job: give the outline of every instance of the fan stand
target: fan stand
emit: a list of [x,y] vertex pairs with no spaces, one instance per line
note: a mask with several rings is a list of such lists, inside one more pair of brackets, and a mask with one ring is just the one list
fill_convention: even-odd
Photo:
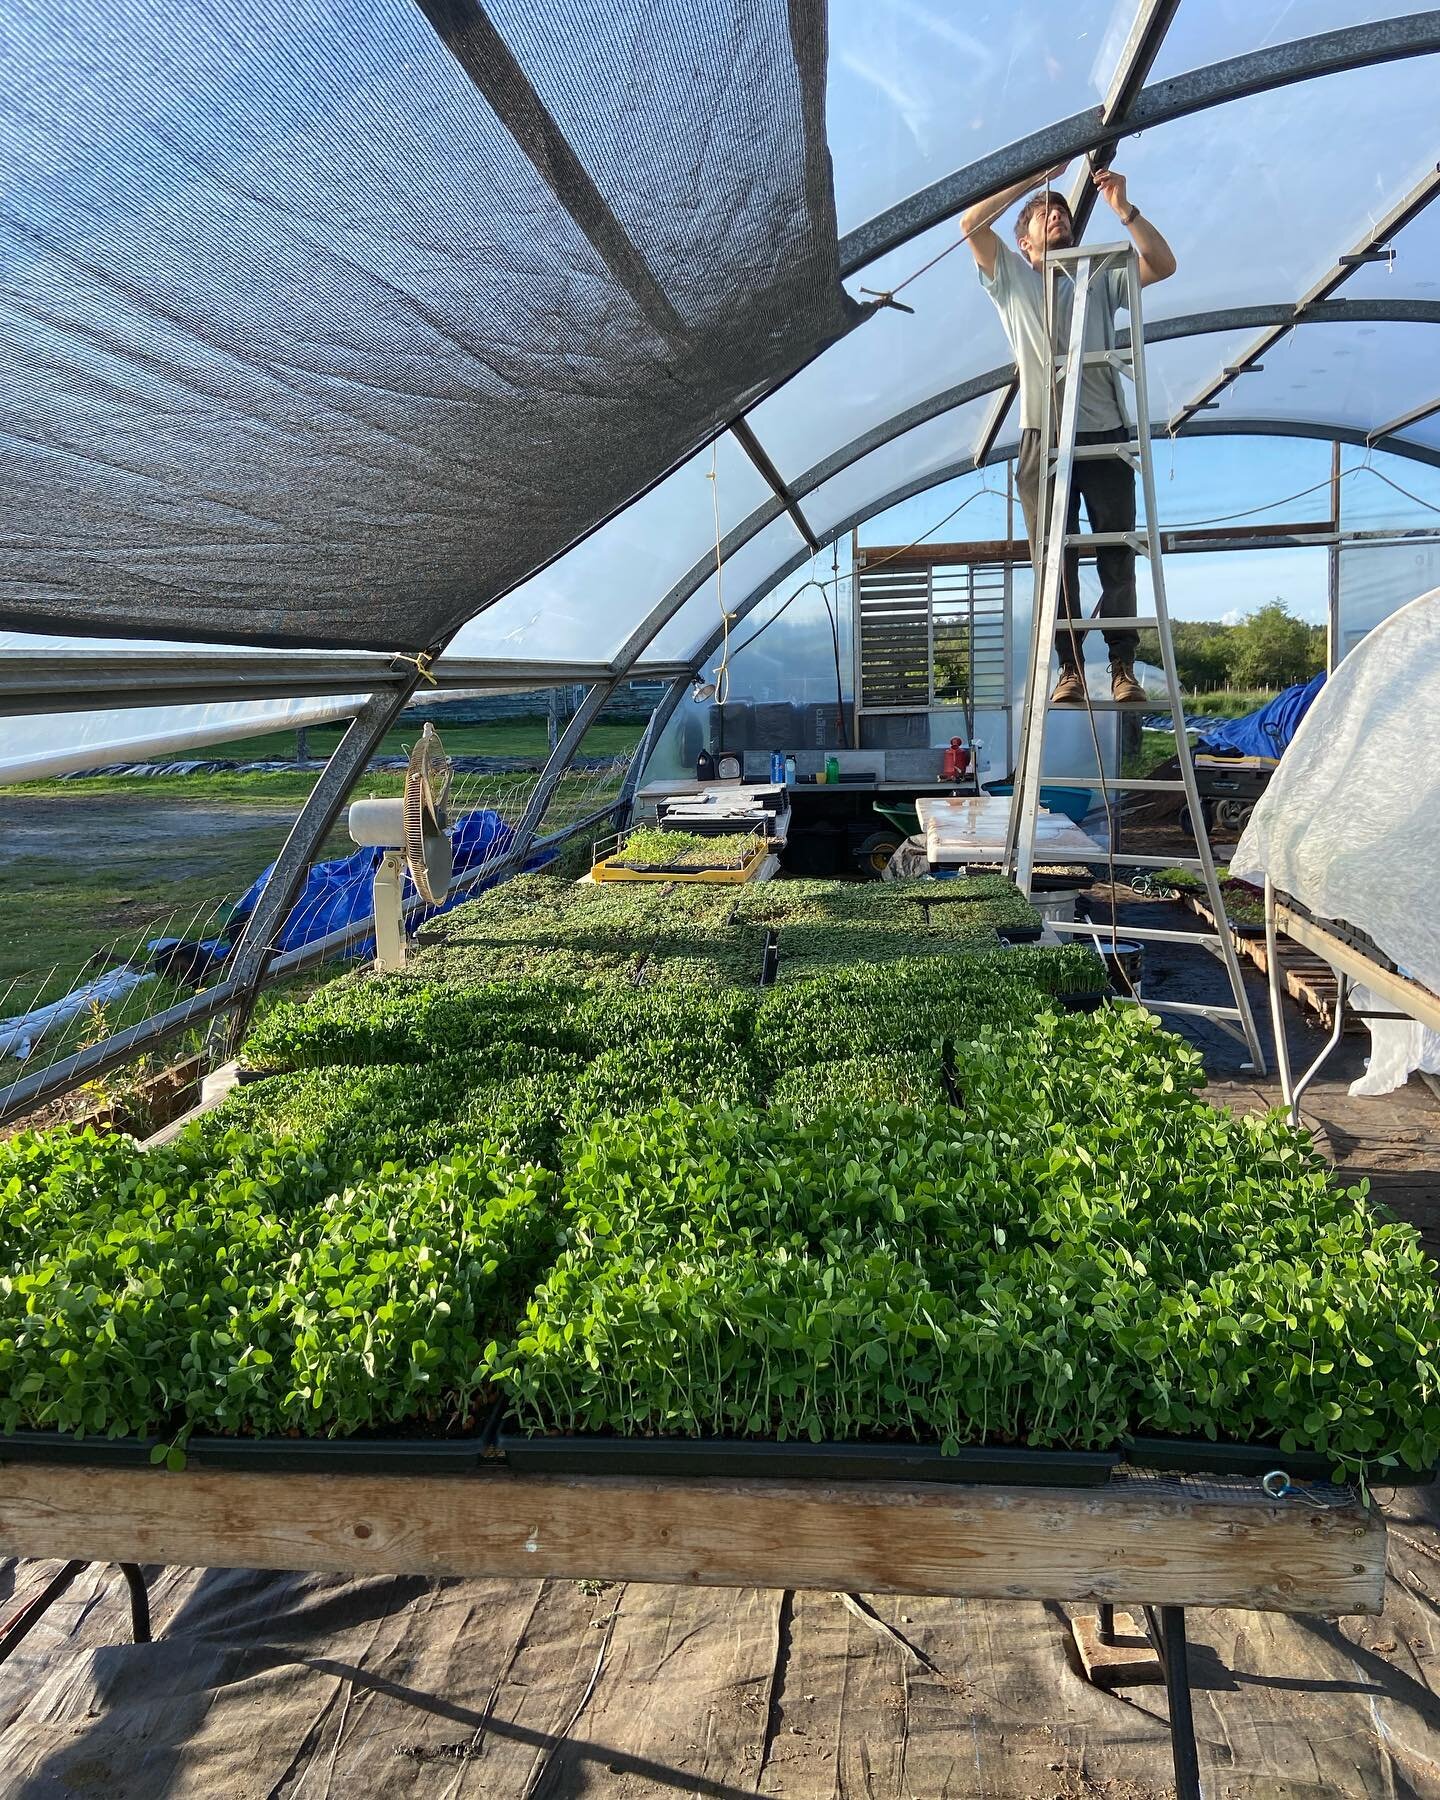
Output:
[[403,886],[405,859],[404,850],[391,849],[385,851],[373,879],[373,913],[375,928],[377,970],[386,973],[401,971],[405,965],[406,943],[403,916]]

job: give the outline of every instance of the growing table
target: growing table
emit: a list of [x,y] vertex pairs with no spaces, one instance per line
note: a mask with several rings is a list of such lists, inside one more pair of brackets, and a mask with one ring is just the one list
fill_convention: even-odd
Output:
[[[1440,1031],[1440,996],[1400,971],[1339,922],[1317,919],[1292,899],[1280,893],[1267,876],[1264,887],[1268,990],[1282,1098],[1294,1125],[1300,1124],[1300,1099],[1339,1044],[1344,1028],[1350,988],[1360,984],[1394,1011],[1361,1010],[1353,1014],[1362,1019],[1412,1019],[1434,1031]],[[1293,1078],[1284,1026],[1277,938],[1282,934],[1329,963],[1336,980],[1336,996],[1331,1034],[1308,1069],[1297,1079]]]
[[[1103,1641],[1117,1605],[1144,1609],[1168,1695],[1178,1793],[1185,1800],[1201,1795],[1187,1669],[1185,1608],[1216,1607],[1326,1615],[1378,1613],[1382,1606],[1387,1534],[1381,1517],[1346,1488],[1317,1485],[1272,1498],[1254,1481],[1121,1472],[1101,1487],[1078,1488],[517,1474],[495,1464],[468,1475],[271,1473],[193,1469],[186,1472],[34,1463],[0,1466],[0,1553],[12,1556],[180,1565],[438,1576],[596,1578],[643,1582],[1097,1603]],[[33,1624],[44,1594],[18,1617]]]

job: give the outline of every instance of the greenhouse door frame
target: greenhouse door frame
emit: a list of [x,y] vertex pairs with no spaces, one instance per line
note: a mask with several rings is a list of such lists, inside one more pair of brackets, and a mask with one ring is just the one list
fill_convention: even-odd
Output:
[[[1008,541],[892,547],[859,544],[858,527],[852,530],[852,637],[857,738],[863,738],[863,717],[907,716],[953,712],[965,716],[969,736],[976,711],[1004,713],[1007,766],[1013,737],[1013,573],[1016,560],[1028,559],[1028,547]],[[918,608],[924,588],[926,680],[924,702],[866,703],[865,656],[865,576],[888,566],[898,575],[910,570],[914,579],[909,595]],[[953,698],[938,688],[936,670],[937,603],[946,620],[966,632],[966,676],[969,700]],[[936,571],[957,572],[960,580],[937,589]]]

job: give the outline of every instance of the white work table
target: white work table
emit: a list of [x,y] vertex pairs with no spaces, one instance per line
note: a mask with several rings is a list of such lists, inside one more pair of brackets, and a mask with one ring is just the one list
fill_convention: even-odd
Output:
[[[984,795],[953,797],[916,797],[916,810],[926,842],[926,854],[932,865],[1000,861],[1004,857],[1010,808],[1010,797]],[[1106,849],[1064,814],[1041,807],[1036,817],[1035,854],[1037,861],[1090,860],[1104,861]]]

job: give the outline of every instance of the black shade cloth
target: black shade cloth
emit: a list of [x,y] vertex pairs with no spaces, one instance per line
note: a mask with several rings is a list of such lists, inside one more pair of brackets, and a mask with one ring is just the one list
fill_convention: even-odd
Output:
[[823,135],[824,0],[499,0],[487,12],[460,0],[9,0],[0,57],[0,627],[53,632],[382,649],[429,647],[618,508],[855,321],[839,283],[829,161]]

